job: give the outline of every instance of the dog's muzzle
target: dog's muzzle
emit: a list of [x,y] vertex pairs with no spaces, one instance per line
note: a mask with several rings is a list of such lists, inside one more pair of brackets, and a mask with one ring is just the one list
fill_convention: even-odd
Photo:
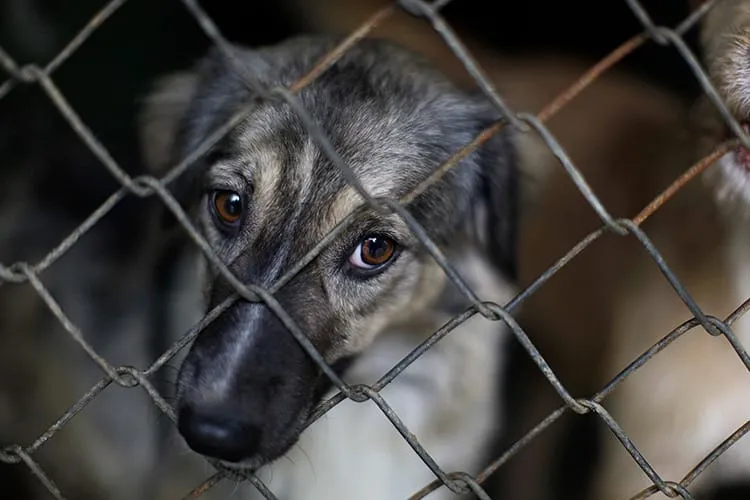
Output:
[[190,448],[203,455],[228,462],[266,462],[277,458],[287,451],[297,440],[311,408],[315,404],[321,379],[321,371],[292,335],[270,311],[260,304],[238,303],[223,314],[197,337],[180,370],[177,399],[178,429]]

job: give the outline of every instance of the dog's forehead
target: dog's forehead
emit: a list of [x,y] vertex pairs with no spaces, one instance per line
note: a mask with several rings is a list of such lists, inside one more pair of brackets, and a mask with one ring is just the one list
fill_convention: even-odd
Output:
[[[467,103],[446,80],[422,69],[402,52],[375,45],[380,50],[360,50],[357,54],[346,56],[294,96],[308,117],[304,121],[288,104],[277,99],[260,103],[233,135],[233,149],[241,153],[271,146],[281,151],[306,145],[312,138],[315,146],[322,135],[357,174],[366,175],[369,170],[387,168],[392,172],[397,172],[405,161],[412,170],[422,168],[433,153],[444,148],[448,129],[454,129],[459,116],[465,115]],[[298,49],[292,55],[286,50],[268,56],[267,84],[271,86],[288,84],[304,74],[315,57]],[[326,175],[337,176],[329,161],[319,161],[317,167],[332,171]],[[239,99],[230,101],[231,108],[241,108],[245,103]],[[310,134],[309,121],[314,123],[318,133]],[[403,65],[412,61],[412,70],[404,72]]]
[[[258,110],[230,135],[223,147],[226,152],[221,160],[212,166],[210,174],[213,179],[242,178],[252,185],[255,198],[266,208],[281,200],[288,204],[304,203],[317,212],[348,212],[363,201],[347,178],[339,164],[326,155],[318,141],[292,112],[276,106],[269,106]],[[382,108],[376,111],[364,106],[314,113],[328,120],[320,120],[320,127],[343,164],[349,168],[369,196],[399,198],[427,176],[447,154],[445,146],[431,124],[421,125],[412,118],[385,114]]]
[[[325,153],[319,138],[323,136],[370,196],[398,199],[416,186],[473,136],[471,128],[467,123],[473,103],[443,81],[420,77],[416,70],[406,77],[401,69],[389,73],[365,58],[365,63],[351,62],[330,70],[295,95],[320,134],[313,133],[294,109],[285,102],[276,101],[259,103],[246,119],[228,135],[221,149],[227,152],[225,160],[212,167],[211,177],[242,177],[252,186],[255,217],[270,225],[283,223],[315,238],[320,238],[364,202],[337,163]],[[443,200],[450,204],[449,198],[437,196],[431,207]],[[294,79],[277,76],[273,79]]]
[[[287,129],[276,129],[273,133],[246,126],[235,138],[234,154],[215,164],[211,176],[215,182],[240,188],[251,186],[255,222],[260,226],[297,226],[296,239],[305,234],[311,238],[320,238],[364,203],[364,199],[348,181],[339,168],[321,150],[312,137],[302,134],[295,136]],[[339,137],[335,141],[343,161],[352,171],[363,189],[372,197],[398,198],[428,174],[424,161],[405,140],[389,141],[386,135]],[[397,217],[380,217],[395,229],[400,225]],[[283,231],[271,231],[279,236]]]

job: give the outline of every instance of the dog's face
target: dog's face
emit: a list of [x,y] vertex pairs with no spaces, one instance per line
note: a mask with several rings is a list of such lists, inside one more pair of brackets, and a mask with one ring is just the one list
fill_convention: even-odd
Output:
[[[172,187],[177,197],[193,210],[200,229],[219,257],[241,281],[268,288],[352,211],[357,213],[353,223],[274,296],[328,362],[339,370],[359,354],[390,324],[424,307],[443,288],[442,273],[402,219],[367,208],[336,166],[321,151],[293,110],[283,103],[256,102],[248,118],[222,140]],[[367,39],[298,95],[302,103],[371,196],[399,199],[498,117],[482,98],[470,96],[456,89],[423,62],[391,45]],[[255,467],[283,455],[296,441],[312,409],[331,384],[278,317],[264,304],[238,301],[197,337],[180,369],[177,404],[180,431],[193,450],[222,460]],[[467,244],[480,244],[504,275],[513,277],[515,258],[516,171],[509,136],[505,132],[468,157],[407,207],[437,244],[448,254]],[[155,165],[167,159],[178,161],[242,107],[251,104],[253,96],[223,57],[214,51],[194,71],[170,79],[152,94],[146,114],[147,155]],[[267,49],[237,51],[246,69],[268,87],[290,84],[305,73],[336,41],[303,37]],[[206,278],[207,308],[220,304],[234,291],[213,269]],[[171,148],[171,156],[158,149]]]
[[[700,41],[703,59],[712,81],[732,114],[742,126],[746,133],[750,133],[750,0],[721,0],[713,5],[702,20]],[[716,192],[719,203],[734,214],[743,213],[750,215],[750,152],[740,146],[723,156],[709,172],[709,177]],[[702,102],[701,125],[709,130],[707,151],[716,146],[718,141],[734,138],[734,134],[718,114],[713,105],[705,97]],[[694,0],[695,6],[703,2]]]

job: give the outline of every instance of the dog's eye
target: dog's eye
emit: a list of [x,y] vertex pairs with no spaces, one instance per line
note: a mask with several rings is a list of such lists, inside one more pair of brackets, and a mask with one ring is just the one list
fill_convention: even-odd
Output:
[[222,223],[232,226],[238,223],[242,217],[244,210],[242,196],[236,192],[228,191],[215,191],[212,197],[212,203],[214,211],[216,215]]
[[349,258],[349,263],[357,268],[365,270],[369,270],[377,268],[387,263],[394,256],[396,249],[396,245],[394,241],[388,238],[381,236],[369,236],[359,243],[355,250]]

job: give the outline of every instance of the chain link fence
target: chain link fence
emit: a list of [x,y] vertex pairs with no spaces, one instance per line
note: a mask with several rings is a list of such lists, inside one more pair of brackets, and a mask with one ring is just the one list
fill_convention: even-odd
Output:
[[[308,425],[347,398],[359,403],[372,400],[435,475],[435,480],[411,496],[416,500],[443,486],[458,494],[472,492],[482,500],[490,498],[482,484],[538,434],[568,412],[598,414],[654,484],[636,496],[642,499],[660,491],[671,497],[691,498],[687,488],[707,467],[750,429],[750,421],[730,436],[679,482],[667,481],[658,474],[600,403],[619,383],[686,332],[698,326],[731,343],[742,363],[750,370],[750,358],[732,330],[732,324],[750,308],[750,298],[724,320],[703,313],[639,226],[673,195],[739,141],[750,147],[750,142],[728,110],[683,37],[718,0],[705,2],[678,26],[671,28],[656,25],[638,0],[625,0],[643,27],[643,32],[627,41],[594,66],[536,115],[511,110],[439,12],[450,0],[401,0],[375,13],[289,88],[263,88],[237,65],[242,78],[259,96],[286,101],[300,116],[319,145],[357,191],[372,206],[394,212],[403,219],[450,278],[474,305],[438,330],[372,386],[347,386],[327,365],[300,328],[275,300],[274,294],[346,228],[351,216],[342,222],[269,290],[241,283],[214,254],[166,186],[248,114],[241,111],[162,178],[129,176],[81,119],[55,84],[54,74],[127,0],[114,0],[105,5],[59,54],[43,67],[33,64],[21,67],[0,47],[0,65],[9,76],[0,86],[0,99],[8,98],[14,88],[24,85],[39,85],[80,138],[122,185],[69,236],[38,262],[0,263],[0,284],[28,282],[75,341],[98,365],[106,375],[30,445],[13,445],[0,451],[0,462],[27,466],[54,498],[63,499],[65,495],[34,459],[35,452],[111,384],[145,390],[159,409],[174,422],[173,408],[159,393],[150,378],[235,300],[260,301],[270,307],[340,391],[337,395],[319,405]],[[399,200],[371,198],[298,101],[296,94],[333,65],[346,51],[400,8],[432,25],[485,94],[506,118],[481,132],[410,193]],[[506,305],[481,300],[464,282],[404,206],[506,125],[527,133],[539,134],[602,221],[602,226],[584,239]],[[184,228],[191,239],[232,285],[237,294],[210,312],[150,366],[144,369],[112,365],[97,353],[45,287],[38,276],[70,249],[80,238],[127,196],[158,197]],[[544,123],[612,66],[648,42],[673,46],[685,60],[698,82],[738,139],[726,142],[689,169],[632,219],[614,219],[607,211]],[[442,470],[406,427],[379,392],[446,334],[478,313],[488,320],[505,322],[565,403],[476,475]],[[584,400],[572,397],[513,317],[513,312],[554,274],[607,232],[633,236],[642,244],[674,290],[690,310],[694,318],[677,327],[614,378],[603,390]],[[181,1],[210,39],[231,60],[232,51],[224,37],[196,0]],[[217,467],[217,471],[184,497],[195,498],[236,473]],[[268,499],[276,496],[251,472],[241,474]]]

